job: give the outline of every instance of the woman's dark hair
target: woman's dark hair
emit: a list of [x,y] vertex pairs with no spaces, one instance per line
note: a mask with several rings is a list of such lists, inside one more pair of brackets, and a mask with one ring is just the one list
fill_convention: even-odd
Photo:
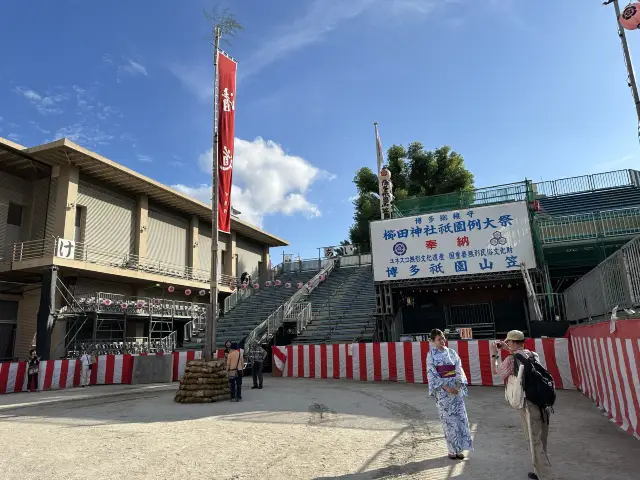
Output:
[[445,334],[439,329],[433,329],[430,333],[430,339],[433,343],[438,336],[442,336],[445,340],[446,339]]
[[30,356],[37,351],[35,350],[37,349],[33,348],[31,350],[30,348],[29,355]]

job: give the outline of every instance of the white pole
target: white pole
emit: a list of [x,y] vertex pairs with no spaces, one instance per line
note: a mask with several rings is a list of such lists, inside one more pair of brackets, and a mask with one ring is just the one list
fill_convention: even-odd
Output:
[[627,41],[625,31],[620,22],[620,18],[621,12],[618,0],[609,0],[603,4],[608,5],[609,3],[613,3],[616,16],[616,22],[618,26],[618,32],[621,42],[625,62],[628,74],[628,83],[630,88],[631,88],[634,101],[640,129],[640,95],[639,97],[634,71]]
[[212,164],[212,226],[211,259],[210,302],[210,307],[207,317],[205,351],[205,359],[210,360],[215,357],[216,345],[216,327],[218,311],[218,286],[217,282],[218,266],[218,239],[219,235],[218,220],[218,108],[218,64],[219,42],[221,35],[220,27],[216,25],[214,33],[214,83],[213,106],[213,150],[212,155],[213,159]]

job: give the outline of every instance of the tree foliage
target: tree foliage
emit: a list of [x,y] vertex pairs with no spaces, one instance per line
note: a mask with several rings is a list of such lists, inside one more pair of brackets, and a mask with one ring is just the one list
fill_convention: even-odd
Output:
[[[468,191],[473,189],[473,175],[465,166],[463,157],[448,146],[443,146],[434,150],[425,150],[421,142],[413,142],[406,147],[399,145],[393,145],[388,149],[386,168],[390,169],[394,196],[397,200],[450,193],[458,191]],[[377,197],[378,187],[378,176],[368,167],[362,167],[356,173],[353,180],[359,196],[353,201],[354,209],[354,222],[349,231],[349,237],[352,244],[359,246],[361,251],[370,252],[369,225],[371,221],[380,219],[380,203]]]
[[216,28],[220,30],[221,37],[221,41],[230,46],[231,44],[230,39],[234,38],[237,32],[243,30],[243,26],[238,22],[236,20],[234,15],[228,8],[222,9],[218,5],[214,5],[209,11],[203,9],[203,14],[210,25],[212,33],[211,33],[210,41],[213,45]]

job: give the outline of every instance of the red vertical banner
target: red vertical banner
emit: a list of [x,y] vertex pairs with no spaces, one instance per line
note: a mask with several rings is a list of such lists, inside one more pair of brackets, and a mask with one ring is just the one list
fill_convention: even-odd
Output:
[[218,227],[221,232],[229,233],[231,217],[231,195],[234,154],[234,135],[236,88],[236,77],[237,63],[221,52],[218,55],[218,150],[217,154],[218,162]]

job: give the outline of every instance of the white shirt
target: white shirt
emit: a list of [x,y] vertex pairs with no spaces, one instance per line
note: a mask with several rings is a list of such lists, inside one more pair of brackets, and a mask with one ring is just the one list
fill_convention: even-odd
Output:
[[86,353],[84,354],[83,354],[80,360],[83,367],[88,367],[91,363],[91,356]]

